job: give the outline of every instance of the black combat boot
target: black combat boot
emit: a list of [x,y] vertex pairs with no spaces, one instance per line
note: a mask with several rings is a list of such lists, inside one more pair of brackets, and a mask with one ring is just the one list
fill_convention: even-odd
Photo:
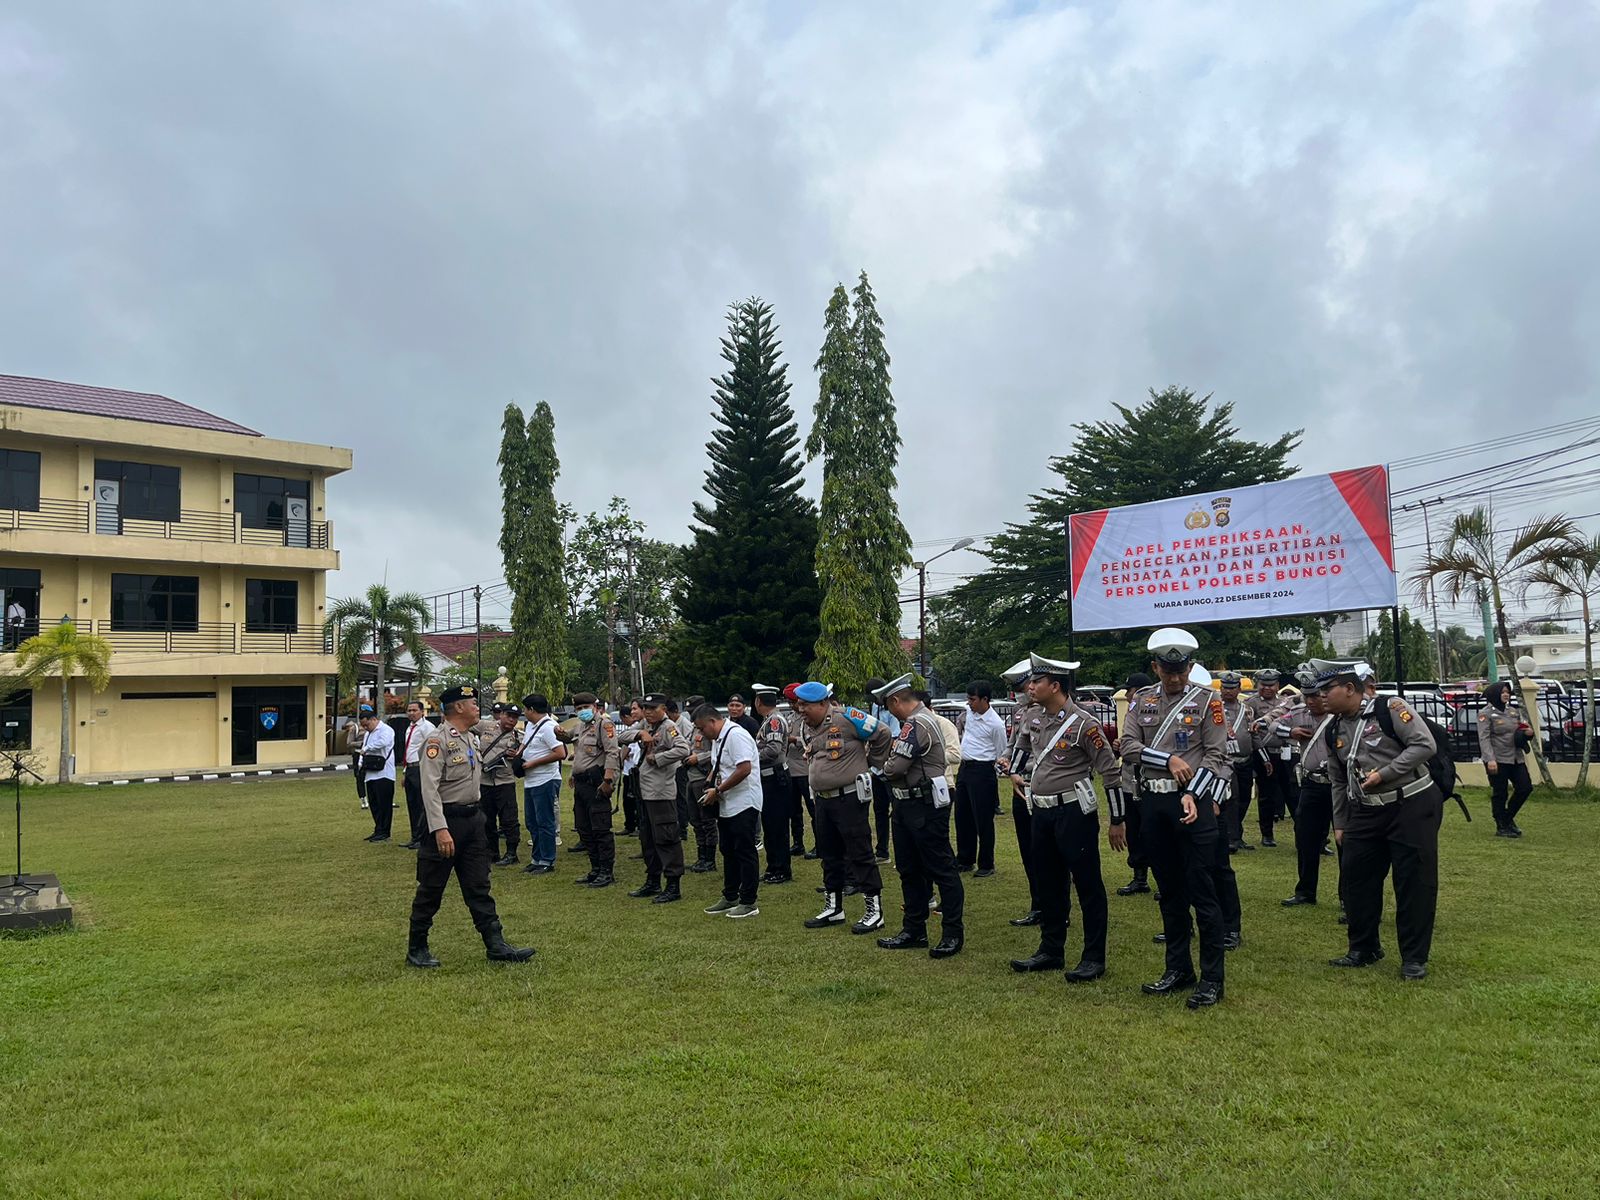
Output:
[[419,968],[437,968],[441,966],[440,961],[430,953],[426,935],[419,937],[414,935],[410,938],[406,960],[408,965]]
[[521,948],[512,945],[505,940],[500,923],[497,921],[482,934],[488,957],[489,961],[510,962],[524,962],[532,958],[536,952],[533,947]]
[[678,878],[671,878],[667,880],[666,888],[653,898],[652,904],[663,904],[677,901],[681,899],[680,882]]
[[631,898],[640,898],[653,897],[661,891],[659,879],[650,876],[642,886],[628,893]]

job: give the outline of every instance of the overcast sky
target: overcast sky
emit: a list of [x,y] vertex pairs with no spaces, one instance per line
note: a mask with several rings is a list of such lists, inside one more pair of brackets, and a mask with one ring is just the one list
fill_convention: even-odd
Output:
[[[1309,430],[1297,463],[1310,471],[1360,465],[1600,413],[1600,14],[1586,1],[1316,4],[714,3],[289,2],[15,0],[0,11],[0,371],[164,393],[280,437],[352,447],[357,467],[330,490],[343,567],[329,591],[350,593],[376,577],[426,594],[500,577],[495,459],[502,406],[549,400],[557,417],[561,499],[587,511],[624,492],[655,536],[681,541],[702,481],[710,388],[727,303],[755,293],[776,305],[801,421],[809,418],[823,308],[833,283],[869,271],[885,318],[902,433],[901,510],[921,553],[1015,520],[1079,422],[1174,383],[1231,400],[1248,435]],[[1397,486],[1454,472],[1459,461],[1397,477]],[[976,570],[982,559],[962,551],[935,569]]]

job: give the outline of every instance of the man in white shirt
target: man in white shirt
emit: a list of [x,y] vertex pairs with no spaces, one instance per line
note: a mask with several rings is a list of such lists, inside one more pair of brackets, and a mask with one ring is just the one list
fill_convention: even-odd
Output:
[[704,910],[708,914],[721,914],[737,919],[758,915],[759,859],[756,847],[763,803],[756,740],[738,723],[721,715],[713,705],[702,705],[693,714],[694,724],[710,747],[708,785],[700,803],[717,807],[719,840],[723,853],[724,884],[722,898]]
[[427,833],[426,820],[422,799],[419,763],[424,740],[438,728],[427,718],[421,701],[413,700],[407,706],[408,727],[405,739],[402,763],[403,773],[403,785],[410,825],[410,841],[402,847],[408,850],[416,850]]
[[15,650],[26,637],[26,628],[27,620],[25,608],[17,599],[13,598],[6,604],[5,623],[5,648]]
[[374,823],[374,833],[364,840],[375,843],[390,841],[396,774],[395,750],[396,740],[394,732],[370,706],[362,705],[361,724],[364,731],[360,753],[360,762],[363,772],[368,804]]
[[524,818],[532,843],[532,859],[524,873],[545,874],[555,871],[557,810],[562,781],[560,762],[566,757],[566,748],[557,737],[549,700],[543,694],[533,693],[523,698],[527,728],[522,744],[524,771]]
[[992,687],[988,680],[975,680],[967,690],[968,715],[962,727],[960,768],[956,787],[955,808],[958,870],[964,872],[976,868],[975,878],[994,876],[995,823],[994,819],[998,801],[997,761],[1007,757],[1008,741],[1004,722],[991,707]]

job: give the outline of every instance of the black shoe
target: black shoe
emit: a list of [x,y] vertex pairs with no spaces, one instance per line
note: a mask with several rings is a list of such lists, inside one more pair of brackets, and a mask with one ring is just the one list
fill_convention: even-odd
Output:
[[808,861],[814,861],[820,859],[820,854],[813,850],[804,852],[803,858]]
[[637,838],[638,832],[636,828],[628,828],[623,830],[619,836],[627,838]]
[[1019,973],[1028,973],[1059,970],[1064,966],[1064,961],[1061,957],[1048,955],[1041,953],[1037,953],[1025,959],[1013,959],[1010,963],[1013,970]]
[[654,897],[652,901],[653,904],[663,904],[677,901],[682,898],[679,882],[675,880],[669,880],[666,888]]
[[[843,890],[843,894],[845,897],[861,894],[861,889],[856,885],[852,883],[846,885]],[[825,891],[825,888],[819,888],[818,891]]]
[[1009,925],[1016,927],[1026,927],[1035,926],[1041,923],[1042,915],[1039,910],[1031,909],[1021,917],[1010,920]]
[[645,855],[642,851],[640,852],[629,856],[630,861],[645,861]]
[[959,863],[955,866],[958,874],[963,874],[972,873],[975,869],[974,864],[965,864]]
[[1159,905],[1161,898],[1161,892],[1157,889],[1153,894],[1153,898],[1155,902]]
[[938,943],[929,949],[929,958],[940,959],[951,957],[960,952],[963,946],[963,940],[955,937],[943,937]]
[[556,869],[553,864],[539,863],[532,863],[525,869],[525,873],[538,875],[542,875],[554,873]]
[[1196,984],[1196,978],[1192,972],[1182,973],[1168,970],[1157,982],[1141,984],[1141,991],[1148,995],[1166,995]]
[[1238,851],[1247,852],[1253,852],[1256,848],[1254,844],[1241,841],[1234,846]]
[[609,873],[599,873],[586,885],[592,889],[604,888],[611,886],[614,882],[614,877]]
[[1319,852],[1321,856],[1326,856],[1331,857],[1335,855],[1334,849],[1329,845],[1325,844]]
[[511,851],[495,861],[492,865],[499,867],[515,865],[519,862],[519,858],[515,851]]
[[1163,932],[1153,936],[1152,941],[1154,944],[1163,945],[1167,943],[1168,939],[1166,934]]
[[797,842],[791,845],[790,850],[791,857],[798,858],[804,858],[806,853],[803,844]]
[[484,937],[487,957],[490,961],[503,962],[524,962],[532,958],[536,952],[534,948],[529,947],[523,948],[512,945],[505,940],[498,922]]
[[1210,981],[1200,981],[1186,1001],[1187,1007],[1192,1010],[1213,1006],[1219,1003],[1223,997],[1223,984]]
[[362,840],[370,843],[380,840],[378,834],[375,832]]
[[1126,896],[1149,892],[1150,888],[1143,875],[1135,875],[1128,883],[1116,889],[1118,895]]
[[568,853],[579,854],[588,854],[591,848],[586,844],[580,843],[566,849]]
[[1285,899],[1280,902],[1283,907],[1292,907],[1304,905],[1315,905],[1316,901],[1314,897],[1308,897],[1297,893]]
[[1239,949],[1242,944],[1242,934],[1238,932],[1230,932],[1225,934],[1222,944],[1225,951],[1230,951]]
[[1065,972],[1065,980],[1070,983],[1082,983],[1091,982],[1104,976],[1106,971],[1105,964],[1086,960],[1082,960],[1072,970]]
[[1263,837],[1260,844],[1265,848],[1276,848],[1277,844],[1275,840],[1269,837]]
[[1344,968],[1359,968],[1372,965],[1384,958],[1384,952],[1380,949],[1370,953],[1358,951],[1350,951],[1341,957],[1329,960],[1329,966]]
[[523,868],[523,873],[532,874],[536,874],[540,873],[539,868],[539,864],[535,862],[531,862]]
[[1426,978],[1427,974],[1426,964],[1418,962],[1404,962],[1401,969],[1401,976],[1403,980],[1412,981],[1419,981]]
[[886,850],[878,850],[875,855],[877,861],[882,862],[886,862],[890,860],[890,853]]
[[902,950],[918,948],[927,948],[929,944],[925,935],[913,935],[904,930],[888,937],[878,938],[877,945],[881,948],[892,950]]
[[1342,926],[1348,926],[1349,922],[1348,915],[1342,911],[1338,916],[1336,923]]
[[401,848],[408,850],[418,850],[420,847],[420,843],[416,839],[402,844]]
[[419,944],[414,943],[409,947],[406,959],[408,965],[419,968],[438,968],[442,965],[439,960],[432,955],[425,940]]
[[1517,835],[1513,832],[1509,826],[1500,826],[1495,831],[1494,836],[1498,838],[1503,838],[1514,839]]
[[987,868],[979,868],[973,874],[973,878],[986,878],[994,876],[996,873],[993,867]]
[[1515,837],[1519,837],[1523,836],[1523,832],[1513,819],[1508,822],[1508,826],[1512,831]]
[[579,877],[572,882],[579,886],[586,886],[593,882],[597,873],[593,870],[584,875]]
[[771,885],[783,884],[792,881],[792,875],[780,874],[772,872],[768,872],[761,877],[761,882]]
[[627,894],[632,898],[641,898],[652,897],[660,893],[661,888],[658,880],[647,880],[643,885]]
[[714,865],[702,857],[689,866],[688,870],[693,873],[706,873],[714,870]]

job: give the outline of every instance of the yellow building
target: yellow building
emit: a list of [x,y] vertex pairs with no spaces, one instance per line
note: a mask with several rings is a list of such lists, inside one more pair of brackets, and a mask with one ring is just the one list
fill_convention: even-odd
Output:
[[[0,607],[7,615],[0,674],[12,673],[16,642],[65,617],[112,643],[112,684],[96,694],[79,678],[72,682],[74,777],[83,780],[319,762],[325,758],[326,681],[338,668],[323,634],[326,572],[339,564],[325,510],[325,480],[351,467],[350,450],[277,440],[165,397],[0,375]],[[44,777],[55,778],[60,738],[60,684],[52,682],[4,701],[0,711],[0,742],[29,744]]]

